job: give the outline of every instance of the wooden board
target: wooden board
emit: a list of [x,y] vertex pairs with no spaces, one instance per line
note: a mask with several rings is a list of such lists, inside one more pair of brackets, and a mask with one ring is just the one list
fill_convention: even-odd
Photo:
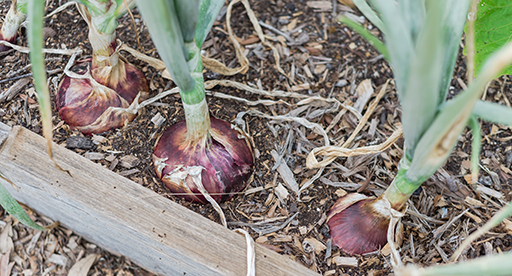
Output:
[[[18,186],[19,191],[14,190],[5,180],[1,182],[17,200],[26,204],[40,213],[60,222],[77,233],[108,250],[127,256],[134,262],[150,271],[164,275],[246,275],[246,247],[245,238],[148,189],[54,143],[54,156],[59,165],[70,172],[71,176],[57,169],[46,154],[45,141],[41,136],[21,127],[13,127],[0,150],[0,171]],[[302,265],[256,244],[256,275],[319,275]],[[0,123],[0,140],[9,131],[9,127]]]

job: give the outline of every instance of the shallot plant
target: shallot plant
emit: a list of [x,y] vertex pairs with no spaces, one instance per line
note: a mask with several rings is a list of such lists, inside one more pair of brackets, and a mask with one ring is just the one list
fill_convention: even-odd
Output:
[[185,113],[185,120],[172,125],[160,136],[153,153],[153,158],[156,174],[172,192],[192,201],[206,203],[206,194],[218,202],[226,200],[245,188],[253,170],[253,157],[251,147],[246,136],[228,122],[210,116],[206,100],[200,49],[222,5],[225,0],[137,0],[137,5],[159,54],[179,89]]
[[[385,245],[389,238],[388,231],[391,217],[404,210],[407,202],[415,190],[444,164],[455,146],[459,136],[468,124],[473,130],[474,138],[472,160],[472,168],[475,172],[478,168],[477,160],[479,153],[480,130],[475,115],[499,123],[512,124],[512,109],[496,104],[478,100],[488,82],[497,76],[512,62],[512,43],[507,44],[488,58],[473,83],[466,89],[447,101],[448,92],[470,3],[470,0],[421,0],[417,1],[397,0],[370,0],[371,8],[362,0],[354,1],[373,23],[380,28],[384,35],[386,51],[384,53],[393,69],[395,84],[402,109],[402,121],[405,149],[396,176],[385,192],[376,198],[356,193],[340,198],[333,206],[328,215],[327,222],[330,228],[333,243],[350,254],[360,254],[375,251]],[[374,40],[380,46],[379,42]]]
[[147,98],[148,94],[148,86],[147,81],[142,72],[123,58],[119,52],[121,42],[117,40],[115,30],[118,25],[117,20],[136,4],[131,0],[76,0],[82,4],[77,5],[79,11],[89,27],[89,41],[92,47],[92,58],[85,59],[77,62],[68,72],[60,83],[56,97],[56,106],[62,119],[74,129],[78,129],[85,134],[100,133],[123,126],[134,118],[136,114],[128,110],[129,106]]
[[[27,0],[12,0],[10,7],[3,21],[3,24],[0,30],[0,41],[5,41],[10,43],[14,43],[17,37],[18,31],[22,22],[25,20],[27,12]],[[0,53],[11,48],[6,45],[0,44]]]

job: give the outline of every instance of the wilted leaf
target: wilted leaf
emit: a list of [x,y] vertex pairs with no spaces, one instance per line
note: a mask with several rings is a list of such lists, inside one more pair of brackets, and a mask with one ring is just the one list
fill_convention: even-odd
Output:
[[68,276],[87,276],[87,274],[90,268],[93,264],[97,258],[99,256],[96,254],[92,254],[82,259],[74,264],[69,271]]

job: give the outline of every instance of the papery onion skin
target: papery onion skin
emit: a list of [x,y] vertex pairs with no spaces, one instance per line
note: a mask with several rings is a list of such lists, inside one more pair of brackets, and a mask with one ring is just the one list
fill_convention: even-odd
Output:
[[[110,89],[99,88],[86,79],[75,79],[68,76],[64,77],[59,86],[56,98],[56,106],[62,119],[73,129],[78,129],[86,135],[95,134],[122,127],[129,121],[133,120],[135,114],[127,112],[121,109],[128,108],[139,92],[142,92],[139,101],[146,99],[148,88],[147,81],[141,72],[131,64],[127,63],[122,63],[116,70],[125,70],[125,77],[117,80],[122,85],[115,85],[116,91],[107,85]],[[84,74],[90,65],[90,58],[76,63],[77,64],[70,69],[77,74]],[[107,77],[96,81],[104,85]],[[111,82],[107,84],[114,86],[115,82]]]
[[245,188],[253,170],[254,162],[251,147],[241,133],[231,128],[231,124],[225,121],[210,117],[211,125],[209,135],[202,140],[191,143],[187,138],[186,124],[184,120],[171,126],[160,137],[153,154],[153,159],[157,175],[171,192],[190,201],[206,203],[206,199],[202,196],[193,181],[192,177],[188,175],[182,183],[171,181],[167,175],[175,170],[183,170],[188,167],[199,166],[204,168],[201,173],[202,184],[208,193],[218,202],[226,201]]
[[342,197],[336,201],[328,214],[328,218],[327,223],[330,229],[330,233],[333,244],[337,246],[350,255],[357,254],[363,254],[376,251],[383,247],[387,242],[387,232],[389,224],[389,216],[386,216],[375,203],[383,199],[367,198],[349,204],[340,209],[336,207],[344,204],[345,197]]

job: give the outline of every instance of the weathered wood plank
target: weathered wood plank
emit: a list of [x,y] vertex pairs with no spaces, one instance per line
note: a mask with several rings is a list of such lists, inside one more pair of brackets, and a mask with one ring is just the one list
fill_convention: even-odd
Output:
[[[82,236],[109,250],[126,256],[136,263],[149,270],[164,275],[246,275],[246,246],[244,237],[229,230],[127,179],[60,146],[54,144],[54,156],[59,165],[70,172],[71,176],[57,169],[47,156],[43,138],[21,127],[13,127],[0,151],[0,171],[18,186],[19,192],[15,191],[8,183],[1,181],[17,200],[26,204],[40,213],[60,222]],[[257,275],[318,275],[304,266],[256,244],[256,263]],[[0,126],[0,138],[2,131],[7,128]]]

